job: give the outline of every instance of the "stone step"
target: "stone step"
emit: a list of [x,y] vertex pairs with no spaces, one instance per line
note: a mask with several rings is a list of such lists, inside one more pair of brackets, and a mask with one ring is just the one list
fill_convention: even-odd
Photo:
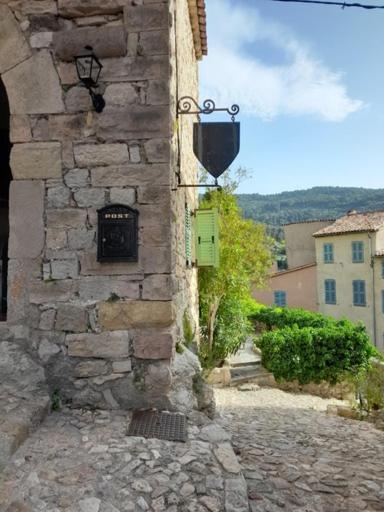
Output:
[[250,365],[233,368],[231,368],[231,380],[230,387],[236,386],[240,384],[251,382],[257,384],[261,386],[272,386],[275,384],[275,380],[272,374],[259,364],[253,364],[255,365]]

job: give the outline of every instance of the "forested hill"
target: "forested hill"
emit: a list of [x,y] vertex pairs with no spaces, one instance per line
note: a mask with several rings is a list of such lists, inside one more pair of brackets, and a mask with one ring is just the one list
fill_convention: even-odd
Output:
[[280,238],[282,231],[281,226],[286,223],[306,220],[329,219],[338,217],[353,209],[359,211],[384,210],[384,189],[372,189],[345,187],[315,187],[310,189],[285,192],[270,195],[250,194],[241,194],[237,195],[239,204],[243,211],[244,216],[266,224],[271,235]]

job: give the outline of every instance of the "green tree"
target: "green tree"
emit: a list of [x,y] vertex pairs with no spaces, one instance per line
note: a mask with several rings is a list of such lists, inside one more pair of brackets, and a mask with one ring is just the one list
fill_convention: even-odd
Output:
[[229,353],[235,353],[250,331],[250,325],[247,318],[248,311],[247,306],[251,297],[251,284],[258,286],[263,284],[272,260],[271,255],[272,241],[266,235],[264,226],[255,224],[252,220],[246,220],[242,218],[242,213],[233,194],[237,183],[227,178],[222,189],[206,192],[201,201],[200,208],[217,208],[219,215],[220,245],[220,263],[218,268],[199,268],[200,322],[202,332],[201,347],[201,358],[203,366],[212,367],[221,362]]

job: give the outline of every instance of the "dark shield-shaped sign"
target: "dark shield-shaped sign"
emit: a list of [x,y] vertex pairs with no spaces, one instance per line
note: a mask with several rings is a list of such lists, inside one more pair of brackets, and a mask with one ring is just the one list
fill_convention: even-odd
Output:
[[214,122],[212,123],[194,123],[194,153],[204,168],[215,178],[221,176],[230,166],[238,154],[240,149],[240,122]]

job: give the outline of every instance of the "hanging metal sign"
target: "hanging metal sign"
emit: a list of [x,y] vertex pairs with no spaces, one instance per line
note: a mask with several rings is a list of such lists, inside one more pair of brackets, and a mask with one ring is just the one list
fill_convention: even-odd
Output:
[[[235,122],[235,117],[240,110],[238,105],[233,105],[229,108],[216,108],[215,103],[209,99],[204,101],[201,108],[194,99],[190,97],[184,97],[179,100],[177,109],[178,115],[187,114],[193,114],[198,115],[199,123],[194,123],[193,134],[193,149],[195,155],[206,171],[215,178],[215,186],[218,186],[217,180],[229,167],[233,162],[238,154],[240,149],[240,123]],[[208,123],[200,122],[200,114],[210,114],[217,111],[227,112],[231,117],[232,122],[216,122]]]
[[236,122],[215,122],[213,123],[194,123],[193,140],[194,148],[194,153],[204,168],[210,174],[216,179],[222,175],[229,167],[235,159],[239,152],[240,148],[240,123]]

